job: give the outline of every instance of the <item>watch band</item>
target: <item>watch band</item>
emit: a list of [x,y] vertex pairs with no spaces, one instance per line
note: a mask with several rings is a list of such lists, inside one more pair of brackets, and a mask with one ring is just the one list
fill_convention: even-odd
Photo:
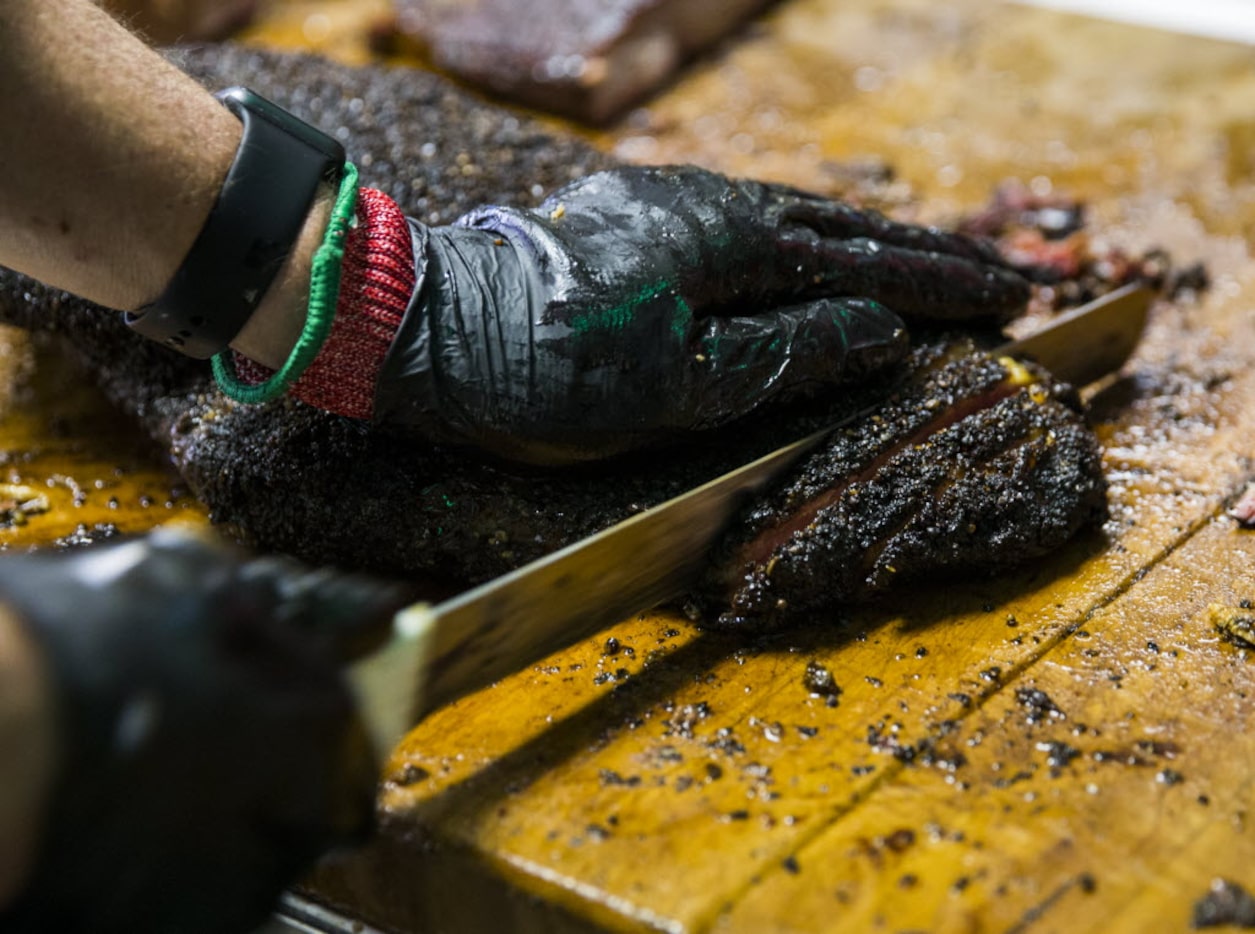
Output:
[[243,122],[243,135],[223,187],[199,235],[162,295],[155,302],[124,316],[127,324],[138,332],[193,357],[205,359],[224,349],[245,325],[291,251],[321,182],[336,185],[345,164],[344,146],[250,90],[238,87],[220,92],[217,96]]

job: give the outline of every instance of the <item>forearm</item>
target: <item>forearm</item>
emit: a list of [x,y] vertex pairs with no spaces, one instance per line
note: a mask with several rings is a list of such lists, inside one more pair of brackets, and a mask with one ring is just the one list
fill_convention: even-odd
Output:
[[0,86],[18,91],[0,97],[0,121],[9,128],[0,144],[0,259],[43,281],[115,308],[133,309],[155,297],[163,289],[197,235],[219,191],[238,142],[241,125],[198,86],[87,0],[11,0],[0,5]]
[[42,664],[36,649],[14,618],[0,607],[0,914],[20,888],[29,871],[53,766],[53,724],[52,705]]
[[[0,5],[0,119],[7,132],[0,136],[0,263],[108,307],[133,310],[152,300],[163,291],[199,233],[217,197],[241,136],[241,123],[202,88],[87,0],[5,0]],[[310,254],[325,223],[326,211],[311,217],[296,253],[235,345],[265,363],[281,361],[300,327]]]

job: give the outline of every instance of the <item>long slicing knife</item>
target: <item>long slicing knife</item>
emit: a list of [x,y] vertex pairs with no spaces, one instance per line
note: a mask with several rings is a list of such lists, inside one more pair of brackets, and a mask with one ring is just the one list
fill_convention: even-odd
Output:
[[[839,426],[834,425],[523,567],[437,605],[419,603],[397,613],[390,642],[352,666],[349,673],[361,713],[382,758],[426,714],[448,702],[522,668],[609,625],[683,593],[700,572],[708,549],[746,495],[759,489]],[[1144,287],[1127,286],[1062,316],[1035,334],[997,347],[995,354],[1035,360],[1061,379],[1082,387],[1118,369],[1131,354],[1142,332],[1153,293]]]

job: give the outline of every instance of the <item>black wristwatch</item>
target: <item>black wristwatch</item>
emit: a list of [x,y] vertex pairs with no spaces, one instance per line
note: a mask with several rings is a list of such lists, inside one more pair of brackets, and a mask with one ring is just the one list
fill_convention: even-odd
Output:
[[342,144],[246,88],[235,87],[215,95],[243,122],[243,136],[220,194],[194,244],[162,295],[149,305],[125,315],[127,324],[142,334],[195,358],[207,359],[227,347],[249,319],[290,253],[321,183],[338,184],[346,155]]

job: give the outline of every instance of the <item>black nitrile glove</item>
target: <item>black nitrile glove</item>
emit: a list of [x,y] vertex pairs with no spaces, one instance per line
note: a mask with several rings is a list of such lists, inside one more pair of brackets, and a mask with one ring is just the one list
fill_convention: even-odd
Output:
[[1005,317],[1025,305],[1030,287],[988,247],[964,236],[893,223],[876,214],[781,186],[734,180],[692,167],[622,169],[593,175],[554,194],[534,212],[487,206],[446,227],[428,229],[411,220],[420,284],[384,365],[374,400],[377,421],[410,428],[439,441],[474,445],[505,457],[539,463],[564,463],[598,458],[724,424],[766,403],[863,377],[901,357],[908,341],[898,313],[931,318]]
[[283,559],[251,559],[190,533],[163,529],[143,539],[70,553],[0,557],[0,601],[19,615],[38,641],[54,675],[59,762],[32,880],[13,908],[0,916],[2,931],[110,934],[222,934],[253,929],[265,917],[279,893],[331,846],[359,840],[370,826],[378,769],[339,671],[339,657],[349,642],[373,631],[380,634],[403,598],[396,587],[307,569]]

